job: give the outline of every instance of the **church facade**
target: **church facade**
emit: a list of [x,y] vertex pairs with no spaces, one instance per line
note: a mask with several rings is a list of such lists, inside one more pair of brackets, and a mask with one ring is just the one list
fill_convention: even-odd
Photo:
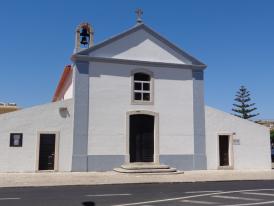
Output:
[[271,169],[269,130],[265,127],[250,121],[244,120],[204,105],[204,72],[206,68],[205,64],[185,52],[150,28],[139,20],[134,27],[101,43],[94,45],[93,41],[94,35],[93,28],[87,23],[80,24],[77,28],[76,33],[75,50],[71,58],[74,64],[66,66],[51,103],[0,115],[0,172],[31,172],[48,170],[57,171],[108,171],[114,169],[121,172],[129,172],[132,168],[151,169],[164,169],[161,171],[188,170],[201,170],[234,169],[238,170],[253,169]]

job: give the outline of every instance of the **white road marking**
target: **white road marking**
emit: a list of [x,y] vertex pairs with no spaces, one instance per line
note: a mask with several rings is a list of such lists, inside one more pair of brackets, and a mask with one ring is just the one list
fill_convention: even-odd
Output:
[[220,204],[216,202],[201,201],[196,200],[198,201],[195,200],[183,200],[180,202],[187,203],[200,204],[211,205],[216,204]]
[[203,193],[210,193],[223,192],[219,190],[215,191],[193,191],[185,192],[186,194],[190,194]]
[[260,205],[273,204],[274,202],[274,201],[266,201],[268,202],[264,202],[252,203],[248,203],[240,204],[226,205],[221,205],[224,206],[247,206]]
[[216,198],[229,199],[239,200],[252,201],[263,201],[261,199],[253,198],[240,197],[232,196],[218,195],[214,195],[210,197]]
[[87,195],[85,196],[92,197],[101,197],[116,196],[131,196],[131,194],[126,193],[124,194],[99,194]]
[[[263,191],[273,191],[274,189],[252,189],[250,190],[240,190],[230,191],[222,192],[212,193],[196,195],[180,197],[176,198],[161,199],[157,200],[145,201],[141,202],[129,203],[114,205],[112,206],[125,206],[140,205],[149,204],[165,202],[180,200],[189,199],[191,198],[202,197],[214,195],[226,194],[242,192]],[[269,202],[263,203],[266,204],[274,203],[274,201]],[[254,205],[254,203],[250,203],[246,205]],[[233,206],[241,206],[239,205],[230,205]]]
[[22,199],[17,197],[15,198],[0,198],[0,200],[17,200]]
[[255,195],[262,196],[274,196],[274,194],[267,193],[263,193],[249,192],[244,192],[243,194]]

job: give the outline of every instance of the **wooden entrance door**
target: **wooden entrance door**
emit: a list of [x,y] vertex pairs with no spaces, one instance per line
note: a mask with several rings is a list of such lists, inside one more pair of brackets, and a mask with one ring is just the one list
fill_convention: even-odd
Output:
[[154,158],[153,159],[154,153],[154,116],[141,114],[136,114],[138,115],[131,115],[130,118],[130,150],[129,148],[130,154],[130,162],[153,162]]
[[39,159],[39,170],[54,170],[55,158],[55,141],[56,139],[55,134],[40,134],[40,140]]
[[219,138],[219,162],[220,166],[228,166],[230,165],[229,158],[229,136],[227,135],[220,135]]

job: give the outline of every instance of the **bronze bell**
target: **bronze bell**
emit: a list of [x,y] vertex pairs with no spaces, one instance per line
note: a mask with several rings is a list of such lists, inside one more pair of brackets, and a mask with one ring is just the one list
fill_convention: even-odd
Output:
[[86,36],[83,36],[81,39],[81,44],[86,45],[88,44],[88,41]]
[[83,28],[80,34],[80,36],[85,37],[89,36],[88,32],[86,28]]
[[81,40],[81,44],[85,45],[89,44],[88,43],[89,34],[87,28],[82,28],[82,30],[80,34],[81,38],[82,36]]

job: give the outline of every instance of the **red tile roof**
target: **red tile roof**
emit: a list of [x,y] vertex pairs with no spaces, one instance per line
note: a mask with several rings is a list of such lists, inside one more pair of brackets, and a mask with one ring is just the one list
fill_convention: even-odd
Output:
[[60,96],[60,94],[64,87],[66,83],[69,78],[70,74],[71,76],[72,70],[71,65],[66,65],[68,66],[65,66],[64,70],[59,82],[54,94],[52,101],[53,102],[57,101],[59,96]]

